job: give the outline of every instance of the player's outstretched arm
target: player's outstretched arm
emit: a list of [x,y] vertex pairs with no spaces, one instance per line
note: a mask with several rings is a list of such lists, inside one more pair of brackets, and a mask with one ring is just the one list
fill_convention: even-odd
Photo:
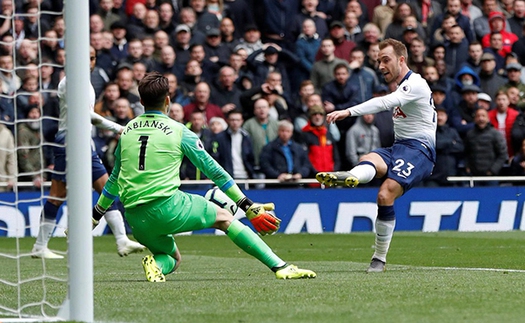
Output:
[[348,109],[344,109],[346,110],[342,110],[334,111],[328,114],[326,120],[328,123],[332,123],[336,121],[342,120],[350,116],[350,113]]
[[91,112],[90,115],[91,119],[91,123],[98,128],[109,130],[115,133],[119,133],[120,134],[124,129],[124,127],[101,116],[94,112]]

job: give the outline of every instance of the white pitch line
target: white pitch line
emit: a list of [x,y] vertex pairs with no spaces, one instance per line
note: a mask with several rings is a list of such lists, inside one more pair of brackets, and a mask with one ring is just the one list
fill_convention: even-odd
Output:
[[401,266],[390,265],[389,267],[387,264],[387,271],[392,270],[404,270],[408,269],[429,270],[433,270],[437,271],[437,270],[460,271],[476,271],[499,272],[506,272],[521,273],[525,273],[525,270],[515,269],[492,268],[479,268],[457,267],[429,267],[407,266],[399,265]]

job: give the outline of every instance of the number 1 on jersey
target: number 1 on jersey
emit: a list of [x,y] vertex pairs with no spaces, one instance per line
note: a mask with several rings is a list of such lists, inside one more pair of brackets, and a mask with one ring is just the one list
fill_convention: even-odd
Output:
[[145,159],[147,142],[149,138],[149,136],[140,136],[138,140],[139,142],[140,140],[141,144],[139,154],[139,170],[144,170],[145,168]]

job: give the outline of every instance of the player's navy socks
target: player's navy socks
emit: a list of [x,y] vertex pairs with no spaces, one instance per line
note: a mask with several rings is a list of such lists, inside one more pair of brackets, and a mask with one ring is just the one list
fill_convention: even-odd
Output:
[[164,275],[168,274],[174,271],[175,265],[176,265],[176,261],[172,256],[165,254],[156,254],[153,256],[157,265],[161,270]]
[[59,207],[52,203],[48,201],[45,202],[43,209],[43,218],[50,220],[53,220],[53,222],[56,220]]
[[239,247],[247,253],[253,256],[263,263],[269,268],[278,267],[283,265],[286,263],[277,256],[263,240],[248,227],[243,224],[238,220],[234,220],[228,228],[227,233],[228,237]]

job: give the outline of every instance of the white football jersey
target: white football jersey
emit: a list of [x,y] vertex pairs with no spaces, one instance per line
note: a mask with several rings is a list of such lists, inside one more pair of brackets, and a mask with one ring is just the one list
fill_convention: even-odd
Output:
[[[59,131],[64,131],[67,127],[66,122],[67,124],[67,115],[66,92],[66,76],[60,82],[58,86],[58,93],[60,113],[59,127]],[[89,106],[92,112],[94,111],[95,99],[95,92],[93,86],[89,82],[89,87],[87,91]]]
[[393,117],[395,140],[415,139],[420,141],[429,147],[435,148],[436,137],[437,117],[432,97],[432,93],[426,81],[419,74],[409,71],[400,83],[396,91],[382,97],[376,97],[353,107],[348,108],[352,116],[358,116],[366,114],[371,114],[390,109],[392,109]]

